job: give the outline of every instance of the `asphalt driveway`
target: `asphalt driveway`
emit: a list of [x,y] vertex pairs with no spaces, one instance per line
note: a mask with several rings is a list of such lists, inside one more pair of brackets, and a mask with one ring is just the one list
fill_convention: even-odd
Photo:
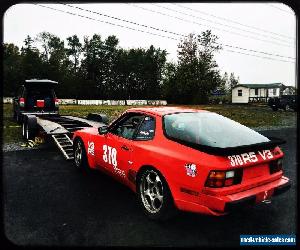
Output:
[[214,217],[188,213],[181,213],[174,219],[165,223],[157,223],[147,219],[137,205],[134,194],[129,189],[110,178],[98,172],[86,175],[81,174],[73,167],[72,162],[67,162],[54,146],[32,150],[7,152],[3,152],[4,216],[4,228],[6,237],[12,242],[19,245],[80,246],[221,246],[239,246],[239,234],[296,234],[296,130],[292,128],[260,132],[266,135],[285,139],[287,143],[281,146],[285,153],[284,163],[285,175],[292,180],[292,188],[286,193],[273,199],[271,204],[260,204],[253,208],[244,209],[236,213],[221,217]]

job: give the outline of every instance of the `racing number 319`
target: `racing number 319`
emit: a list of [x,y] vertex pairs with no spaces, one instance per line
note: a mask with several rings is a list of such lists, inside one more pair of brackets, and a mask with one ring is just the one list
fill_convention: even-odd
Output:
[[115,167],[117,166],[117,150],[114,148],[107,145],[103,145],[103,158],[104,162],[111,164]]

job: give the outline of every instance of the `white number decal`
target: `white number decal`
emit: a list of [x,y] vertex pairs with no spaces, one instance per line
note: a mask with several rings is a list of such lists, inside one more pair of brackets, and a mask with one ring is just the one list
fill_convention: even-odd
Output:
[[104,162],[107,162],[108,161],[107,152],[107,145],[103,145],[103,151],[104,149],[103,158]]
[[117,167],[117,150],[115,148],[105,145],[103,145],[103,158],[104,162],[111,164],[115,167]]
[[104,145],[103,146],[103,158],[104,162],[109,163],[107,164],[113,165],[113,168],[116,174],[117,174],[123,178],[125,178],[126,177],[125,172],[117,167],[118,166],[117,159],[117,152],[116,148],[110,147],[112,146]]

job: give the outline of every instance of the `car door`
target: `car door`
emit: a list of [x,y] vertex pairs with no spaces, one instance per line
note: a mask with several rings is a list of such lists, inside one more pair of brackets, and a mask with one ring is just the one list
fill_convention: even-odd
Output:
[[109,130],[105,137],[105,142],[102,147],[102,159],[100,158],[106,169],[111,172],[111,174],[119,179],[119,180],[124,181],[126,174],[131,162],[130,161],[132,153],[132,140],[136,132],[144,118],[144,114],[134,113],[128,113],[117,123],[111,128]]

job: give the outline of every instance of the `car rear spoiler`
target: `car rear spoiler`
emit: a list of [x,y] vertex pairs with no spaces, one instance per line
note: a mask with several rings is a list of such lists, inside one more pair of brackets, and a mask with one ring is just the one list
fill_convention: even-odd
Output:
[[270,138],[267,138],[271,141],[254,144],[240,146],[234,147],[220,148],[222,147],[215,147],[204,145],[192,143],[173,138],[169,138],[172,140],[177,142],[181,144],[206,153],[216,155],[222,156],[226,156],[236,154],[246,153],[247,152],[260,150],[267,149],[272,149],[279,145],[286,143],[286,141],[282,139],[271,137],[269,137]]

